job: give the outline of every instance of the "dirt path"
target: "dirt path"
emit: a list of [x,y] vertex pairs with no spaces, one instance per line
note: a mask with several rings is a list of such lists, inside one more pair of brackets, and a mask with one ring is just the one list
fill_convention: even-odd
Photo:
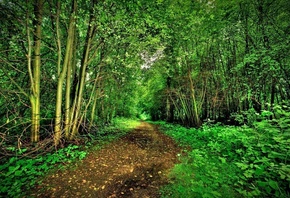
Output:
[[177,161],[176,157],[179,150],[173,140],[158,131],[156,126],[143,122],[140,126],[130,133],[118,140],[107,145],[102,149],[89,155],[72,170],[59,171],[45,179],[43,183],[33,195],[37,197],[63,197],[67,198],[74,197],[88,197],[108,198],[121,197],[144,198],[159,197],[160,195],[158,191],[160,187],[168,182],[167,175],[168,171]]

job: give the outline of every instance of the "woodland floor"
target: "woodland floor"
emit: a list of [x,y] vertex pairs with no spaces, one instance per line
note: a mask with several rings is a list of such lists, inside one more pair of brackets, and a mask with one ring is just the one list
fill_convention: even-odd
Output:
[[60,170],[46,177],[41,185],[37,186],[32,195],[34,197],[61,197],[65,198],[74,197],[90,197],[107,198],[122,197],[143,198],[160,197],[159,188],[169,182],[167,175],[169,171],[177,161],[177,154],[180,150],[171,138],[158,131],[157,127],[143,121],[137,128],[120,139],[106,145],[100,150],[91,153],[81,162],[76,164],[74,168],[66,170]]

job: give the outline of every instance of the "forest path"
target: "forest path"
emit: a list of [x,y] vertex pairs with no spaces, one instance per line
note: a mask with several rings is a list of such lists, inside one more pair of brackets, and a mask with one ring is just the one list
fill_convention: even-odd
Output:
[[121,197],[144,198],[159,197],[160,193],[158,191],[160,187],[168,182],[167,174],[177,161],[177,155],[179,148],[171,138],[158,131],[157,126],[145,122],[141,122],[140,126],[120,139],[106,145],[100,150],[90,153],[81,163],[77,163],[73,170],[66,170],[60,171],[48,176],[32,195],[35,197],[61,197],[65,198],[74,197],[91,197],[106,198]]

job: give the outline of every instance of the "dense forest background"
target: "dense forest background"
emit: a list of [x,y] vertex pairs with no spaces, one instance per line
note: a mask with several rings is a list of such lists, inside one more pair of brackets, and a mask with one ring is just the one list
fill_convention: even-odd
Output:
[[73,140],[81,133],[95,133],[98,127],[108,123],[116,116],[133,117],[149,117],[156,121],[160,119],[196,127],[201,126],[205,119],[246,123],[248,114],[254,116],[266,110],[274,113],[275,105],[286,109],[290,96],[290,61],[289,57],[290,25],[290,6],[288,1],[258,0],[253,1],[245,0],[228,1],[218,0],[209,1],[173,0],[166,1],[160,0],[153,1],[139,0],[134,1],[88,0],[59,1],[55,0],[35,0],[17,1],[0,0],[1,35],[0,50],[1,74],[0,123],[2,144],[36,142],[49,138],[53,139],[55,145],[59,145],[62,139]]

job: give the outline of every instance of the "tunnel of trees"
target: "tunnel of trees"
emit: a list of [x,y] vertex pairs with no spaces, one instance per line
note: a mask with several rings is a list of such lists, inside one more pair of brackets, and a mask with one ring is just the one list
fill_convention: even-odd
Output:
[[[85,171],[72,175],[80,178],[55,177],[49,180],[57,182],[62,190],[73,190],[70,185],[64,187],[62,181],[74,182],[86,191],[87,179],[82,177],[95,175],[94,181],[99,179],[98,171],[103,164],[102,159],[109,159],[112,175],[117,177],[114,167],[125,167],[112,160],[112,150],[125,147],[126,154],[114,153],[127,162],[133,161],[127,150],[136,152],[138,140],[148,146],[149,138],[156,146],[156,157],[148,155],[148,148],[139,152],[144,164],[132,162],[140,172],[140,181],[147,180],[148,184],[166,171],[156,169],[157,158],[167,163],[166,159],[180,160],[171,172],[173,180],[162,192],[167,197],[290,197],[290,152],[290,4],[288,0],[0,0],[0,197],[26,197],[23,192],[33,188],[37,189],[41,179],[60,167],[69,170],[66,166],[87,159],[85,155],[94,153],[105,144],[111,149],[108,155],[94,158],[91,162],[95,169],[90,172],[84,162]],[[152,130],[135,128],[135,133],[130,133],[122,128],[132,122],[139,124],[141,119],[152,120],[156,125],[143,122],[143,126],[151,126]],[[136,173],[132,167],[130,175],[122,175],[126,179],[113,187],[132,181],[127,187],[130,194],[136,189]],[[142,168],[149,156],[154,167]],[[179,150],[170,157],[166,154],[168,148]],[[113,139],[120,143],[111,148]],[[163,138],[155,140],[157,132]],[[157,174],[148,173],[155,168]],[[97,191],[93,187],[91,195]],[[105,165],[103,170],[110,171]],[[130,157],[123,159],[124,154]]]
[[172,0],[158,0],[154,1],[140,0],[74,0],[70,1],[50,0],[28,0],[24,1],[0,0],[0,64],[0,85],[0,130],[2,144],[10,144],[19,141],[36,143],[47,138],[53,139],[56,147],[62,139],[72,140],[83,131],[95,131],[96,127],[109,123],[115,117],[149,117],[153,120],[163,120],[181,123],[186,126],[197,127],[201,126],[204,120],[234,120],[249,111],[259,113],[263,110],[272,111],[275,104],[288,106],[290,95],[290,60],[289,56],[290,46],[290,3],[285,0],[240,0],[232,1],[214,0],[210,1]]

